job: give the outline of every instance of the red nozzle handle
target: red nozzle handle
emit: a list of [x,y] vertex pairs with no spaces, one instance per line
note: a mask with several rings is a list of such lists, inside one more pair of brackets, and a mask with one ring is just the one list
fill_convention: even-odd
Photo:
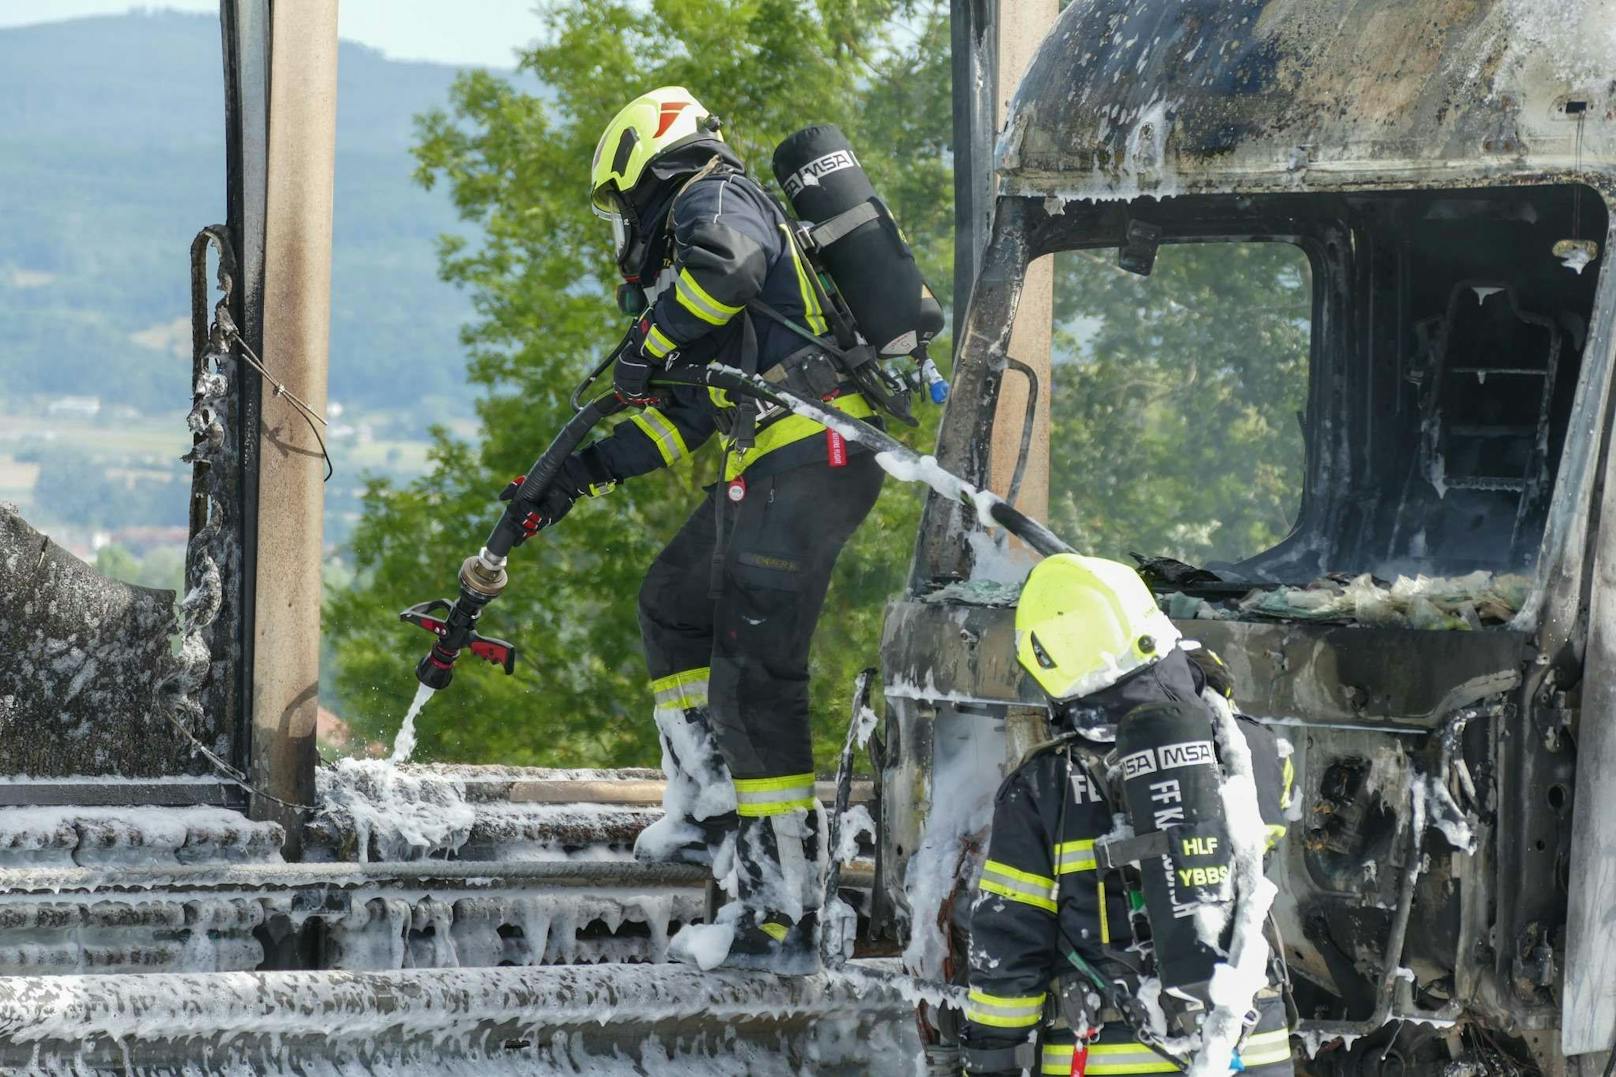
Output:
[[467,648],[476,656],[495,664],[502,666],[507,675],[513,674],[517,655],[516,648],[511,644],[501,640],[475,636]]

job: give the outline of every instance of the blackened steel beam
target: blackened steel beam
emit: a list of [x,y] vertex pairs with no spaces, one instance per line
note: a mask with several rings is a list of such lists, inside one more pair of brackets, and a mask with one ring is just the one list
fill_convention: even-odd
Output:
[[951,0],[951,30],[952,108],[955,206],[955,249],[952,305],[953,339],[957,353],[966,309],[988,236],[993,202],[992,177],[992,151],[996,120],[995,97],[998,83],[996,69],[998,0]]
[[[265,216],[268,149],[270,20],[268,0],[220,0],[225,99],[227,225],[239,271],[230,306],[230,314],[248,346],[261,353]],[[233,733],[231,763],[245,771],[250,755],[250,727],[257,546],[258,482],[258,441],[261,405],[260,376],[237,357],[239,374],[232,382],[231,422],[227,423],[235,452],[235,473],[229,477],[229,495],[220,507],[236,549],[230,564],[221,564],[222,582],[227,591],[213,637],[213,657],[218,676],[207,685],[201,704]]]

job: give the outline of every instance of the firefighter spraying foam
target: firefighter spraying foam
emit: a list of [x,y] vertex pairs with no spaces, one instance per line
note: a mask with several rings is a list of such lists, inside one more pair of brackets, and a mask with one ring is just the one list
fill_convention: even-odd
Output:
[[[1044,560],[1030,573],[1015,615],[1018,658],[1048,696],[1058,736],[1030,753],[997,792],[990,846],[972,909],[964,1059],[971,1074],[1128,1074],[1240,1070],[1264,1076],[1291,1073],[1283,966],[1259,967],[1230,1035],[1222,1029],[1233,950],[1249,941],[1235,937],[1241,901],[1257,898],[1241,889],[1239,821],[1258,828],[1252,861],[1258,873],[1263,824],[1272,843],[1280,835],[1289,782],[1272,733],[1252,720],[1232,718],[1228,670],[1208,651],[1187,648],[1134,569],[1106,560],[1063,553]],[[1240,818],[1229,756],[1238,753],[1254,781],[1261,822]],[[1218,719],[1228,714],[1246,749],[1225,743]],[[1212,1055],[1228,1059],[1207,1070]]]
[[[679,960],[796,973],[817,968],[817,916],[825,860],[809,724],[808,649],[838,554],[875,503],[884,474],[870,447],[826,425],[856,419],[879,428],[882,415],[912,424],[908,398],[923,386],[939,404],[947,389],[925,352],[944,320],[900,233],[841,133],[829,125],[805,128],[779,145],[772,162],[790,211],[747,175],[712,115],[684,88],[664,87],[630,101],[604,128],[592,162],[591,205],[611,226],[622,283],[618,306],[635,317],[627,334],[579,391],[612,364],[613,393],[582,406],[533,468],[499,495],[509,506],[484,548],[462,566],[458,601],[421,604],[403,615],[440,637],[417,671],[423,685],[445,687],[462,648],[510,668],[514,647],[475,635],[476,616],[505,586],[508,551],[565,517],[578,499],[606,494],[615,484],[673,464],[716,437],[723,454],[719,479],[649,568],[637,604],[667,782],[663,818],[639,835],[636,858],[710,865],[737,898],[715,925],[686,929],[669,951]],[[583,445],[584,436],[602,417],[626,409],[633,413],[604,437]]]

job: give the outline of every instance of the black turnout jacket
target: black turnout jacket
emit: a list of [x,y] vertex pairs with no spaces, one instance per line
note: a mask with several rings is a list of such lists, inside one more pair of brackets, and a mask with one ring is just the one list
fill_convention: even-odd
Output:
[[[642,352],[672,367],[720,363],[741,368],[747,321],[755,341],[756,373],[766,373],[783,359],[813,344],[778,322],[746,311],[748,302],[759,299],[814,336],[824,336],[829,328],[810,275],[814,271],[788,233],[789,222],[777,204],[723,152],[709,168],[670,184],[670,192],[643,213],[640,224],[652,238],[640,282],[653,299]],[[637,412],[583,452],[593,453],[615,481],[670,465],[697,449],[726,424],[724,412],[734,403],[703,388],[674,389],[666,406]],[[726,479],[756,467],[755,475],[827,457],[822,425],[785,413],[759,423],[754,447],[731,457]],[[865,418],[873,413],[861,396],[846,393],[831,403],[854,417]]]
[[[1063,943],[1110,977],[1139,956],[1127,952],[1133,940],[1128,899],[1121,872],[1097,870],[1094,840],[1112,832],[1122,803],[1113,801],[1098,767],[1078,765],[1083,755],[1047,750],[1033,755],[1005,779],[997,793],[989,850],[971,912],[968,997],[964,1034],[967,1067],[970,1073],[1015,1073],[1028,1062],[1033,1073],[1071,1074],[1075,1035],[1053,1016],[1050,993],[1055,980],[1074,971],[1061,954]],[[1200,700],[1206,677],[1185,651],[1176,649],[1159,662],[1082,701],[1110,725],[1135,707],[1151,703]],[[1251,750],[1262,815],[1270,827],[1270,846],[1283,831],[1291,774],[1289,759],[1281,759],[1274,735],[1258,722],[1238,719]],[[1173,1073],[1177,1067],[1137,1039],[1124,1022],[1113,1019],[1087,1049],[1087,1075]],[[1241,1046],[1241,1059],[1248,1073],[1266,1076],[1290,1072],[1288,1036],[1282,1002],[1271,990],[1258,1000],[1262,1018]],[[1039,1030],[1037,1054],[1022,1046]]]

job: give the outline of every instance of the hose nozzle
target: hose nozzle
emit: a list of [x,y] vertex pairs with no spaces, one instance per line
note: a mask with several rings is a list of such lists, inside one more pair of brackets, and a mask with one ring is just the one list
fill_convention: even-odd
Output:
[[454,657],[443,658],[439,654],[439,647],[435,645],[416,665],[416,676],[419,682],[435,691],[439,691],[447,687],[453,678],[454,666]]
[[[419,682],[435,690],[443,690],[452,680],[455,663],[462,652],[469,650],[473,655],[502,667],[508,675],[513,673],[518,651],[510,642],[481,636],[474,629],[482,607],[493,597],[463,585],[460,597],[453,603],[438,598],[409,607],[400,613],[400,619],[433,633],[437,638],[430,650],[416,665],[416,675]],[[499,569],[500,586],[503,587],[504,571]],[[478,558],[470,558],[462,572]]]

